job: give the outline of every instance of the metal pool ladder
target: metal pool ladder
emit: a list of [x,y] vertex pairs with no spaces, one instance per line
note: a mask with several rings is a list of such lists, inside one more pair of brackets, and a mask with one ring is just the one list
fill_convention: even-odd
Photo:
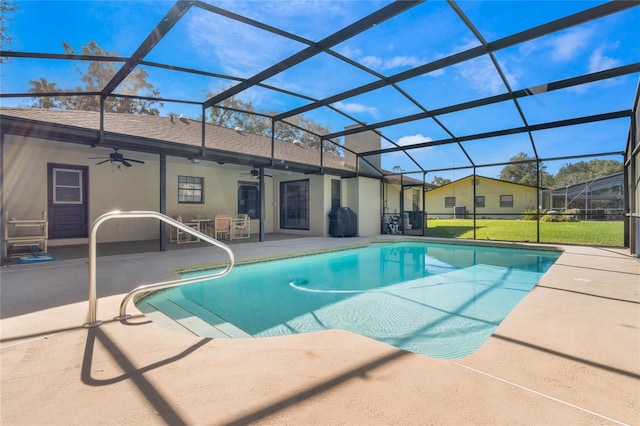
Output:
[[107,220],[119,218],[154,218],[158,219],[224,250],[229,255],[229,262],[223,271],[210,274],[194,277],[144,285],[138,287],[129,292],[121,302],[119,316],[114,317],[115,320],[123,320],[131,317],[125,313],[128,302],[137,294],[146,291],[168,288],[222,277],[228,274],[232,268],[235,261],[233,252],[227,245],[172,218],[160,213],[152,211],[113,211],[102,215],[93,222],[90,232],[89,245],[89,313],[88,322],[82,326],[88,328],[99,326],[102,322],[96,318],[97,312],[96,269],[96,237],[99,226]]

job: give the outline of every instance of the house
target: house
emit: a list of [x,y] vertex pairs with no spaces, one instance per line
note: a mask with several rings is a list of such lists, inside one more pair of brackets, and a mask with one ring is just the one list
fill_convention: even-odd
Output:
[[476,175],[471,175],[442,186],[429,190],[425,194],[425,205],[428,218],[470,218],[474,214],[479,218],[518,218],[526,209],[535,209],[538,204],[537,188],[529,186]]
[[[216,214],[250,214],[252,233],[287,233],[311,236],[327,236],[329,225],[328,213],[335,204],[352,209],[358,216],[358,234],[362,236],[380,234],[381,201],[380,178],[356,173],[356,166],[341,156],[293,143],[191,120],[184,117],[139,116],[98,112],[17,108],[0,108],[1,131],[2,211],[18,219],[37,218],[45,211],[48,219],[49,246],[86,243],[90,225],[101,215],[112,210],[152,210],[183,218],[212,217]],[[107,222],[99,229],[99,242],[112,242],[160,239],[162,230],[155,219],[137,220],[120,219]],[[112,154],[120,155],[129,160],[130,167],[113,159]],[[371,132],[371,143],[379,145],[379,136]],[[259,178],[261,169],[264,175],[263,182]]]

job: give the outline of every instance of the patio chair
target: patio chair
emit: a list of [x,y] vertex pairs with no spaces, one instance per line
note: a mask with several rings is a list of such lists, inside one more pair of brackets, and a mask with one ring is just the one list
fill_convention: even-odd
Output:
[[215,232],[214,238],[218,239],[218,240],[222,239],[226,239],[228,240],[232,239],[231,226],[231,216],[227,214],[219,214],[215,216],[214,222]]
[[241,239],[250,238],[250,219],[248,214],[240,214],[237,219],[232,219],[232,239]]
[[[195,243],[200,241],[200,238],[186,232],[178,228],[172,226],[170,229],[170,242],[177,242],[178,244],[189,243]],[[194,229],[199,230],[199,223],[195,222],[183,222],[181,215],[176,215],[172,218]]]

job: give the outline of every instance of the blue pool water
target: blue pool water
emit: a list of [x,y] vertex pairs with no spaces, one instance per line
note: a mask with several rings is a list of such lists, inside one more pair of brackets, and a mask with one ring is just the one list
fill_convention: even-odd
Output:
[[401,242],[372,244],[367,247],[237,266],[224,278],[165,290],[151,295],[143,300],[152,305],[159,300],[194,302],[255,337],[275,336],[331,329],[344,329],[384,342],[405,350],[445,359],[459,358],[472,354],[483,344],[514,307],[535,285],[543,274],[560,255],[559,251],[518,249],[438,243]]

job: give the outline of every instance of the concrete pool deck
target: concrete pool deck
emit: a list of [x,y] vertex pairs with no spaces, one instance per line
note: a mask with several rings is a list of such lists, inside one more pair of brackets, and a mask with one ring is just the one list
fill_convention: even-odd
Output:
[[[640,424],[640,262],[623,249],[565,246],[561,257],[475,354],[458,360],[440,360],[406,352],[361,336],[338,330],[273,338],[212,340],[172,332],[146,320],[131,304],[128,311],[135,316],[124,324],[113,320],[124,294],[137,285],[174,278],[173,268],[222,260],[219,250],[200,248],[163,252],[98,258],[98,319],[106,321],[99,328],[83,329],[87,316],[87,259],[2,268],[0,292],[1,376],[0,420],[3,425],[70,424],[277,424],[296,425],[321,424]],[[319,237],[233,245],[237,260],[367,242],[366,238],[340,239]]]

